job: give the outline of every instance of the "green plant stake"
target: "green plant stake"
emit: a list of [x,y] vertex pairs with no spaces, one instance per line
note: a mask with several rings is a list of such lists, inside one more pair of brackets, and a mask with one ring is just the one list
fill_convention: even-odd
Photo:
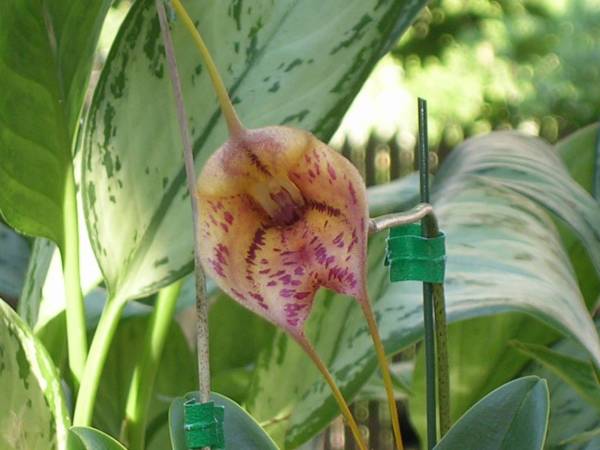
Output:
[[428,238],[421,235],[421,224],[409,224],[391,229],[387,243],[388,250],[386,257],[385,264],[390,266],[390,281],[394,282],[416,280],[431,283],[443,283],[445,271],[445,235],[441,232],[435,237]]
[[423,282],[423,307],[425,335],[427,419],[428,449],[432,449],[437,441],[436,408],[436,352],[437,354],[437,391],[439,398],[440,432],[443,436],[450,427],[449,400],[449,378],[447,344],[447,330],[443,284],[445,272],[445,236],[439,230],[435,216],[430,206],[429,185],[426,103],[423,99],[418,99],[419,125],[419,160],[421,204],[420,225],[414,223],[402,224],[391,229],[387,244],[388,248],[385,262],[390,268],[390,282],[414,280]]

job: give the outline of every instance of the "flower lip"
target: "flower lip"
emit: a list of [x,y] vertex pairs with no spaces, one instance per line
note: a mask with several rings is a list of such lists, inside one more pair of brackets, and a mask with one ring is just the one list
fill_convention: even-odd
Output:
[[288,191],[284,187],[280,190],[270,194],[270,197],[277,206],[276,212],[271,218],[275,226],[289,226],[300,220],[304,213],[305,209],[305,201],[301,204],[294,200]]

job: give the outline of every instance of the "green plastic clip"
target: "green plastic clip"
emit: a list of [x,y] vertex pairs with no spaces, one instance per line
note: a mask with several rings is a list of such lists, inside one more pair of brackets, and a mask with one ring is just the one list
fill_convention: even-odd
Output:
[[387,243],[387,252],[385,260],[385,265],[390,267],[390,281],[395,282],[412,280],[433,283],[443,283],[445,272],[445,235],[441,233],[433,238],[426,238],[421,235],[421,227],[418,223],[391,228]]
[[184,403],[184,410],[185,422],[184,427],[187,446],[190,449],[199,449],[205,447],[209,447],[212,449],[225,449],[225,443],[223,423],[224,419],[224,407],[216,405],[211,401],[204,403],[199,403],[194,399],[190,399]]

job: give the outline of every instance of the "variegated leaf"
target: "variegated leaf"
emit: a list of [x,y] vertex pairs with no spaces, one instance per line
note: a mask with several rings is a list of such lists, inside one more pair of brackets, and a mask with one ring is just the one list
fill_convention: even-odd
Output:
[[[94,96],[84,139],[84,168],[83,191],[92,243],[111,292],[122,297],[140,296],[167,284],[191,269],[192,253],[191,214],[186,190],[176,117],[153,0],[142,0],[134,4],[113,46]],[[244,123],[249,127],[283,124],[304,127],[325,140],[332,134],[353,97],[384,49],[405,29],[424,4],[424,0],[283,1],[263,0],[251,2],[211,0],[185,3],[212,53]],[[198,169],[226,139],[226,130],[207,74],[188,34],[178,20],[171,24]]]
[[28,327],[8,305],[0,299],[0,397],[2,401],[2,407],[0,411],[0,448],[8,450],[66,450],[67,430],[70,424],[61,384],[57,371],[42,345],[36,339]]

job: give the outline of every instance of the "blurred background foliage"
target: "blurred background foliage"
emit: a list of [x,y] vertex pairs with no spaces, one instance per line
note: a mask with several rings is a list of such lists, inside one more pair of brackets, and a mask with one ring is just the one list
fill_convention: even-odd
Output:
[[499,129],[518,129],[527,133],[540,136],[552,143],[600,117],[600,13],[600,0],[433,0],[402,39],[377,66],[347,115],[334,140],[335,146],[341,146],[346,135],[353,146],[364,146],[372,132],[382,141],[395,140],[402,150],[413,150],[416,132],[416,96],[427,98],[429,105],[430,146],[441,157],[463,140],[471,136]]

